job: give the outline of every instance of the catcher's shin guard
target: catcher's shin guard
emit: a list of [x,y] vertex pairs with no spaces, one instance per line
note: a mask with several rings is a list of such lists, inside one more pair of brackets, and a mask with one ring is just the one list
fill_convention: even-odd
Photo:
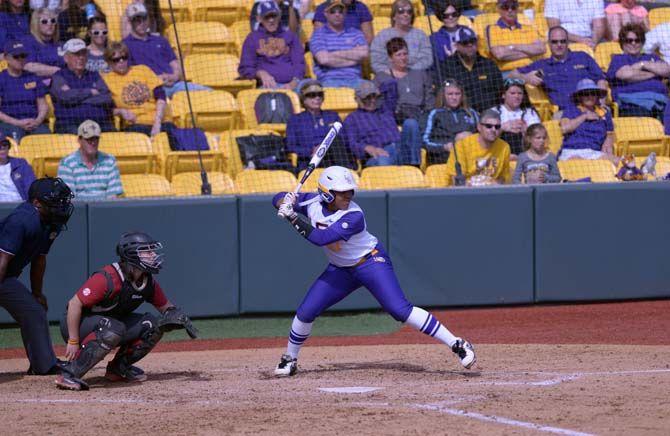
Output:
[[138,339],[129,343],[122,345],[114,358],[113,363],[119,367],[123,371],[129,368],[133,363],[137,362],[147,355],[156,345],[162,339],[163,334],[158,327],[154,316],[148,316],[140,322],[143,328]]
[[119,344],[125,331],[125,327],[121,322],[107,318],[102,318],[99,323],[96,329],[89,337],[93,337],[95,339],[85,340],[76,358],[62,369],[75,377],[80,378],[99,362],[112,350]]

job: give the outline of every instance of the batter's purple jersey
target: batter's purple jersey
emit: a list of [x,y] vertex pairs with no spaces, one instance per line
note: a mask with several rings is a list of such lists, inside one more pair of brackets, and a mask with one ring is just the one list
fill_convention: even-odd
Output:
[[[391,260],[380,242],[375,247],[376,253],[363,256],[365,260],[353,266],[343,267],[330,263],[310,288],[299,307],[296,314],[299,320],[305,323],[311,323],[324,311],[341,300],[360,287],[366,287],[386,312],[398,321],[405,322],[412,311],[413,305],[406,299],[395,274]],[[307,239],[315,245],[320,246],[348,240],[358,232],[365,231],[363,211],[346,214],[326,228],[315,228]],[[313,199],[317,194],[299,194],[297,204]],[[308,206],[295,206],[295,211],[307,216]],[[335,212],[329,212],[324,203],[320,203],[321,213],[326,216]],[[272,202],[276,206],[281,200],[285,193],[276,194]],[[343,227],[341,220],[347,220]]]

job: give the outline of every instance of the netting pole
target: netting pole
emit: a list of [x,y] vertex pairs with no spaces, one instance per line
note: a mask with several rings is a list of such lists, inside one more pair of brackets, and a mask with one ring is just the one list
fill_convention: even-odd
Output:
[[[176,43],[179,56],[179,60],[185,86],[185,91],[187,96],[187,100],[193,128],[197,127],[191,100],[189,88],[184,65],[184,60],[176,24],[176,20],[172,3],[172,0],[168,0],[168,3],[170,11],[170,15],[172,20]],[[201,180],[202,183],[201,188],[201,195],[210,195],[212,191],[203,162],[200,147],[197,147],[197,154],[200,168]]]
[[[453,152],[455,161],[455,170],[456,174],[454,177],[454,186],[464,186],[466,181],[464,176],[462,172],[462,168],[460,163],[458,159],[456,148],[456,144],[454,144],[452,152]],[[435,65],[438,78],[438,82],[440,85],[437,91],[439,92],[442,86],[443,82],[443,78],[441,68],[441,66],[436,52],[433,48],[434,65]],[[428,19],[428,24],[431,37],[434,33],[430,17],[427,13],[429,9],[428,8],[428,0],[423,0],[424,7],[424,11]],[[433,4],[431,1],[431,7]],[[432,12],[435,13],[434,9]]]

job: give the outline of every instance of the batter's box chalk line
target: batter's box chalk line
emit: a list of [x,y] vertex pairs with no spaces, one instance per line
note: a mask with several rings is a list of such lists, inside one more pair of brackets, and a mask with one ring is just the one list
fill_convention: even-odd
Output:
[[385,389],[381,387],[372,387],[354,386],[351,387],[336,387],[325,388],[323,387],[317,389],[320,391],[330,393],[357,394],[360,394],[373,392]]
[[657,374],[670,374],[670,369],[650,369],[646,370],[603,371],[597,372],[568,372],[564,373],[556,372],[520,372],[516,371],[510,372],[501,371],[487,373],[498,378],[498,380],[480,381],[474,382],[475,384],[501,386],[534,386],[543,387],[552,386],[582,378],[596,376],[607,377],[633,376],[637,375],[641,376]]

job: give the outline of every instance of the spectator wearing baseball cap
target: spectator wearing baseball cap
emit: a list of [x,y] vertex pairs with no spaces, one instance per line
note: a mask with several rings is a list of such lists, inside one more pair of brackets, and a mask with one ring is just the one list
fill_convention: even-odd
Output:
[[587,77],[578,82],[576,88],[572,94],[572,105],[568,105],[563,112],[560,125],[563,136],[563,144],[559,154],[559,160],[580,159],[609,159],[618,164],[618,160],[613,156],[614,128],[610,110],[600,104],[600,100],[607,95],[607,91],[603,89],[592,80]]
[[30,17],[29,13],[30,9],[26,3],[21,4],[16,2],[3,1],[0,7],[0,47],[4,47],[5,43],[17,40],[21,40],[30,34]]
[[462,13],[460,5],[462,2],[459,0],[447,0],[442,4],[435,5],[435,15],[443,24],[438,30],[430,35],[430,39],[437,62],[444,62],[446,58],[452,55],[456,52],[456,43],[458,31],[466,26],[459,24],[459,19]]
[[9,139],[0,131],[0,202],[18,202],[28,200],[28,191],[31,184],[35,179],[33,170],[29,163],[24,159],[9,156],[9,151],[12,145]]
[[[406,165],[419,165],[421,144],[418,132],[403,132],[402,137],[397,128],[394,113],[397,100],[397,90],[392,82],[387,82],[382,85],[383,92],[372,82],[363,79],[356,89],[355,93],[358,109],[348,115],[344,122],[344,128],[349,147],[356,158],[364,162],[365,166]],[[378,108],[378,99],[383,95],[384,99],[382,106]]]
[[[346,7],[344,24],[345,28],[354,28],[360,30],[364,33],[367,43],[370,44],[374,37],[372,22],[373,18],[369,8],[361,0],[342,0],[343,5]],[[320,4],[316,8],[313,20],[314,30],[324,26],[327,21],[325,11],[329,3],[327,0]]]
[[7,68],[0,73],[0,132],[12,138],[18,142],[24,136],[30,134],[42,134],[51,133],[45,122],[48,111],[48,107],[45,99],[48,89],[38,77],[24,70],[27,57],[27,50],[21,41],[10,41],[5,44],[4,51]]
[[349,87],[356,88],[362,78],[362,63],[368,58],[369,50],[364,34],[358,29],[345,27],[345,19],[346,9],[342,0],[328,0],[324,10],[327,21],[326,25],[314,30],[310,42],[310,50],[313,54],[315,63],[314,70],[317,78],[324,87]]
[[127,13],[134,10],[128,7],[132,4],[142,4],[146,10],[149,24],[149,33],[163,35],[166,28],[166,23],[161,14],[159,0],[132,0],[129,3],[121,17],[121,37],[125,38],[130,35],[132,26],[131,25],[131,19]]
[[77,130],[79,149],[61,160],[58,169],[58,175],[70,188],[77,199],[92,200],[113,198],[123,194],[120,176],[115,157],[98,150],[101,131],[100,125],[92,120],[86,120],[78,126]]
[[383,72],[389,72],[390,65],[386,49],[386,45],[389,40],[396,37],[401,37],[406,41],[409,53],[409,68],[416,70],[426,70],[433,65],[433,50],[428,36],[421,30],[413,26],[416,13],[412,2],[408,0],[395,0],[393,3],[390,17],[391,27],[378,31],[370,46],[371,67],[376,74]]
[[570,42],[577,42],[586,44],[593,48],[605,37],[607,30],[607,23],[603,0],[545,0],[544,14],[549,28],[560,26],[566,29],[568,33],[568,38]]
[[258,12],[260,19],[260,27],[248,35],[243,43],[241,58],[238,69],[240,76],[244,78],[258,80],[262,88],[276,88],[295,89],[303,78],[305,74],[304,49],[299,37],[289,30],[281,29],[279,20],[280,12],[278,6],[272,1],[259,3]]
[[498,63],[499,68],[503,71],[508,71],[530,64],[534,58],[538,58],[544,54],[546,50],[545,44],[537,29],[534,25],[523,25],[517,20],[519,5],[518,0],[497,0],[497,7],[500,17],[497,22],[486,27],[487,46],[492,58]]
[[25,66],[25,70],[42,77],[46,85],[49,86],[50,79],[56,72],[65,67],[64,59],[60,50],[60,42],[58,38],[58,24],[57,13],[48,9],[42,8],[34,11],[31,16],[30,28],[31,34],[20,41],[25,45],[28,55],[27,62]]
[[[150,23],[147,8],[141,3],[132,3],[127,8],[126,12],[131,24],[131,32],[123,41],[129,49],[131,66],[138,65],[146,65],[162,80],[167,96],[171,97],[174,93],[185,89],[185,82],[183,82],[183,73],[180,63],[177,58],[167,39],[162,36],[150,33]],[[210,88],[193,83],[189,83],[189,91],[210,90]]]
[[[503,88],[502,73],[495,62],[480,55],[477,49],[477,36],[473,30],[463,26],[456,33],[456,51],[454,55],[446,58],[434,71],[435,83],[436,87],[440,87],[444,79],[448,77],[454,78],[462,86],[470,106],[479,112],[494,106],[499,103]],[[438,73],[442,74],[441,78]]]
[[112,119],[113,102],[109,89],[98,72],[86,70],[88,51],[85,41],[78,39],[71,39],[64,44],[63,48],[67,68],[60,70],[53,76],[50,91],[54,106],[54,111],[56,119],[55,128],[55,133],[75,133],[82,122],[87,119],[93,120],[102,127],[102,131],[111,131],[115,130]]

